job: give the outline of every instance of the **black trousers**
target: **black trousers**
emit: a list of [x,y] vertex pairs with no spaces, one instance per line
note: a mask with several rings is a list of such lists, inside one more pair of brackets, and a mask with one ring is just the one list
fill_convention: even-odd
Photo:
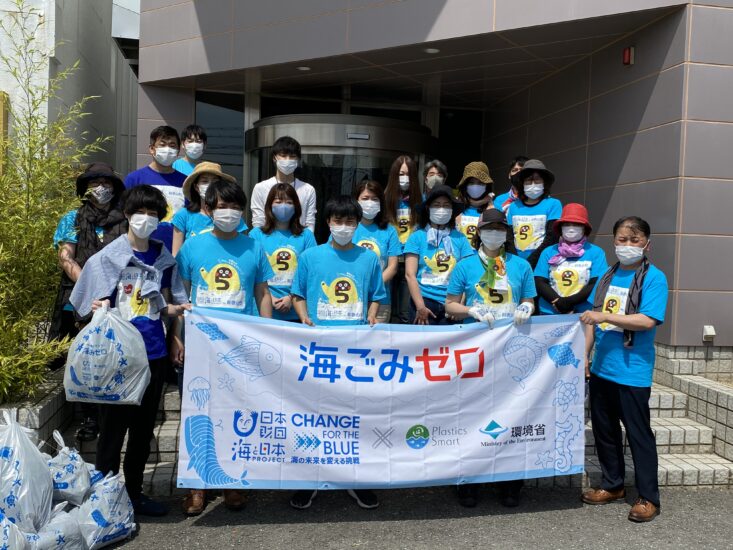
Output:
[[115,474],[120,470],[120,456],[125,436],[129,434],[123,468],[126,488],[131,499],[139,497],[142,491],[144,468],[150,453],[150,446],[166,373],[170,363],[169,357],[150,360],[151,380],[145,392],[140,406],[130,405],[100,405],[99,410],[100,431],[97,445],[96,468],[105,474],[111,472]]
[[595,443],[602,471],[601,489],[614,490],[623,488],[625,470],[621,424],[625,426],[635,470],[635,483],[639,496],[659,507],[660,501],[657,472],[659,467],[655,437],[650,425],[649,401],[651,388],[626,386],[591,375],[589,389],[592,426]]
[[398,262],[398,269],[396,274],[391,281],[391,305],[392,309],[391,316],[391,324],[411,324],[414,320],[414,316],[410,319],[410,297],[405,275],[405,262]]
[[[425,305],[435,316],[433,319],[432,315],[428,317],[428,325],[444,325],[453,324],[453,322],[446,319],[445,305],[442,303],[426,297],[422,297]],[[412,299],[410,299],[409,306],[410,324],[414,324],[417,312],[416,307]]]

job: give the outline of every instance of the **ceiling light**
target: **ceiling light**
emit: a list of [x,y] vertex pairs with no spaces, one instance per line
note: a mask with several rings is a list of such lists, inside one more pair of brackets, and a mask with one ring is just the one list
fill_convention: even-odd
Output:
[[299,71],[310,71],[311,69],[311,67],[307,66],[299,66],[295,68]]
[[440,53],[440,50],[436,48],[426,48],[425,47],[424,52],[430,54],[435,54]]

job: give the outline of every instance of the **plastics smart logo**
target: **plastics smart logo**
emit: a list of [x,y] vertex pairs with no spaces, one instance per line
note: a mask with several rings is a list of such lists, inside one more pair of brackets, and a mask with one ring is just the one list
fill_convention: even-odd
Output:
[[410,427],[406,434],[406,444],[413,449],[422,449],[429,443],[429,429],[423,425],[418,424]]

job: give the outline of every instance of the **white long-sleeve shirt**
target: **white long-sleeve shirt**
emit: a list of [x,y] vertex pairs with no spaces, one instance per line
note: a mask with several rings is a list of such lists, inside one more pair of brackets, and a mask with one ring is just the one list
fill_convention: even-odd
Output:
[[[316,193],[313,186],[296,178],[293,183],[301,205],[302,213],[300,220],[302,225],[314,232],[316,220]],[[252,227],[260,227],[264,225],[265,219],[264,207],[269,193],[271,189],[277,183],[276,176],[256,184],[253,190],[250,205],[252,216]]]

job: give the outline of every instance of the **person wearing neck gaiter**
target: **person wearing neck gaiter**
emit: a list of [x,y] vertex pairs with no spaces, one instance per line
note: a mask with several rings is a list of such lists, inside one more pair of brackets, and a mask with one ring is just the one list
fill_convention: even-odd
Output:
[[588,217],[587,209],[582,204],[572,203],[563,207],[562,216],[552,224],[554,233],[559,236],[559,243],[548,247],[541,254],[534,272],[536,286],[540,297],[539,304],[540,313],[547,315],[552,314],[581,313],[592,308],[592,304],[588,298],[599,277],[605,273],[607,266],[605,251],[588,241],[588,236],[592,230]]

